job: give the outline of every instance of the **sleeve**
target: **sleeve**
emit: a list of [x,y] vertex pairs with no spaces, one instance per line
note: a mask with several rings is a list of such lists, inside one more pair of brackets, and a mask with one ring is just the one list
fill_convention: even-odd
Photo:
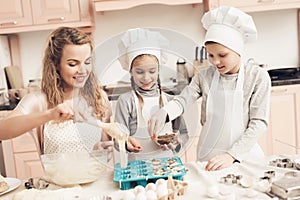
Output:
[[129,102],[130,98],[128,94],[123,94],[125,95],[120,95],[117,102],[115,110],[115,122],[116,122],[120,123],[124,125],[129,129],[130,125],[130,116],[131,110],[129,105],[131,104]]
[[234,143],[232,147],[228,152],[231,155],[238,160],[243,160],[244,155],[249,152],[252,148],[257,142],[262,134],[266,131],[269,121],[270,103],[271,83],[270,78],[266,71],[263,71],[263,73],[260,73],[257,80],[250,98],[249,107],[249,121],[246,129],[242,136],[238,141]]
[[[117,102],[115,110],[115,118],[114,116],[115,122],[116,122],[126,126],[129,130],[131,136],[132,131],[130,127],[130,117],[132,111],[131,104],[130,102],[132,101],[130,97],[131,97],[130,93],[126,93],[121,95],[120,95]],[[119,151],[119,149],[118,142],[114,141],[114,145],[116,150]],[[135,133],[135,130],[134,131]]]
[[199,73],[195,76],[194,76],[190,84],[184,88],[182,92],[171,101],[168,103],[166,105],[163,109],[167,112],[170,120],[173,120],[180,115],[193,103],[202,95],[201,92],[201,81],[202,77],[200,73]]
[[173,131],[175,132],[179,131],[179,136],[182,142],[182,144],[186,144],[188,141],[189,137],[187,127],[185,123],[184,117],[182,116],[177,117],[175,120],[172,121]]
[[15,109],[23,114],[27,114],[39,112],[45,111],[47,108],[47,104],[46,97],[44,94],[40,93],[30,93],[26,95],[25,95],[18,104],[16,108]]

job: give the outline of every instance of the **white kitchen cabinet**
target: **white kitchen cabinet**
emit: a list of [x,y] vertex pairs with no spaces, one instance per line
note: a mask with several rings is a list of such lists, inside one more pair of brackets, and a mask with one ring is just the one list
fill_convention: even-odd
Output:
[[300,85],[299,84],[295,85],[279,86],[272,87],[271,97],[270,120],[270,124],[266,133],[261,137],[260,143],[264,150],[266,155],[279,154],[294,154],[299,153],[300,145]]
[[79,11],[79,3],[78,1],[70,0],[31,0],[32,6],[33,23],[36,24],[41,24],[56,23],[67,22],[78,21],[80,20]]
[[0,7],[0,34],[5,34],[29,31],[34,31],[52,29],[62,26],[85,27],[92,27],[93,25],[92,11],[91,7],[92,5],[90,0],[15,0],[7,2],[6,0],[0,0],[0,5],[8,5]]
[[150,4],[154,4],[173,5],[177,5],[194,4],[198,4],[204,2],[201,0],[93,0],[95,5],[95,11],[100,12],[106,11],[119,10],[132,8],[138,6]]
[[28,25],[32,24],[31,5],[30,0],[12,0],[8,1],[4,0],[0,0],[0,5],[1,3],[0,10],[0,28],[6,28],[20,26]]
[[219,6],[227,5],[228,6],[233,6],[238,8],[246,12],[269,11],[268,10],[290,9],[300,8],[300,1],[298,0],[237,0],[209,0],[209,5],[211,10]]

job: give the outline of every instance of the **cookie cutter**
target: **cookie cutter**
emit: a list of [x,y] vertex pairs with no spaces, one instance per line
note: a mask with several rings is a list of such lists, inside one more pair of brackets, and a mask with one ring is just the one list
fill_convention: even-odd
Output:
[[291,159],[287,158],[282,158],[284,159],[276,159],[269,162],[270,165],[273,166],[279,167],[282,168],[294,168],[294,163]]
[[240,184],[240,180],[242,179],[242,175],[227,174],[226,176],[220,178],[220,182],[226,184],[232,185],[233,184]]

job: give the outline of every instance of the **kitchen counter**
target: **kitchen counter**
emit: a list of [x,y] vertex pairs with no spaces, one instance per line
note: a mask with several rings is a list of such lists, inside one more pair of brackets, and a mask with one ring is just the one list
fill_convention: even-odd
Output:
[[281,80],[271,81],[272,86],[276,86],[289,85],[296,84],[300,84],[300,78],[298,79],[293,79]]
[[[286,172],[300,173],[298,170],[285,168],[281,168],[269,165],[270,161],[280,158],[282,159],[282,156],[269,156],[261,160],[257,159],[240,163],[236,163],[230,167],[222,170],[209,172],[204,170],[206,163],[204,162],[196,162],[186,163],[185,165],[188,170],[187,174],[184,177],[184,181],[188,182],[188,187],[184,195],[175,198],[179,200],[197,199],[245,199],[243,200],[252,199],[273,199],[264,193],[259,191],[262,188],[259,181],[260,177],[264,176],[265,172],[270,171],[275,171],[275,176],[272,180],[277,180],[283,177]],[[94,196],[108,195],[112,197],[113,200],[121,200],[124,195],[129,190],[120,190],[118,183],[113,182],[113,169],[107,169],[107,173],[104,173],[99,180],[93,183],[60,190],[65,192],[60,194],[63,196],[68,197],[63,199],[79,199],[92,200]],[[249,189],[237,184],[225,184],[220,182],[221,178],[229,174],[238,175],[245,177],[251,178],[253,184]],[[11,200],[15,194],[25,190],[23,185],[16,190],[0,197],[3,200]],[[218,197],[210,198],[208,197],[208,193],[212,194],[212,188],[214,192],[219,190]],[[283,157],[293,159],[300,158],[300,155],[292,155]],[[72,195],[75,198],[70,198]]]

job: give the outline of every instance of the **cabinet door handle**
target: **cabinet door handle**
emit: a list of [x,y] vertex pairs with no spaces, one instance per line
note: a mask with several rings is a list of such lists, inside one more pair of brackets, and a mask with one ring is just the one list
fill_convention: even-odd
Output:
[[275,0],[257,0],[258,3],[271,3],[275,2]]
[[54,18],[48,19],[48,22],[58,21],[62,21],[65,20],[65,17],[57,17],[59,18]]
[[13,21],[11,22],[1,23],[1,26],[16,25],[17,23],[17,21]]
[[277,90],[271,90],[271,93],[284,93],[288,91],[288,89],[281,89]]

